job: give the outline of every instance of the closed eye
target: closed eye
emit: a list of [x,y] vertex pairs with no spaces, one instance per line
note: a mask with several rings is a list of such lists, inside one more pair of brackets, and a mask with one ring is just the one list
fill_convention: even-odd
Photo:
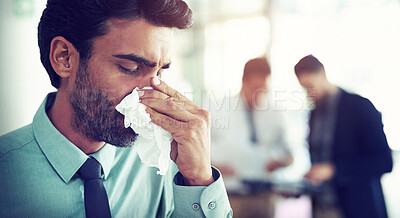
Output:
[[164,69],[169,69],[171,65],[171,63],[169,63],[165,65],[161,68]]
[[138,72],[139,70],[139,66],[134,69],[128,69],[120,65],[118,65],[119,70],[123,73],[128,74],[134,74]]

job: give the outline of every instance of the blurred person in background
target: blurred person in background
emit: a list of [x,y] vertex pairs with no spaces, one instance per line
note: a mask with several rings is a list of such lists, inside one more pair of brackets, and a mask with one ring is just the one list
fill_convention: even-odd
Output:
[[309,148],[312,165],[305,178],[315,185],[320,186],[322,192],[312,196],[313,210],[313,218],[337,218],[341,217],[352,218],[387,218],[387,214],[380,179],[384,173],[391,172],[393,163],[390,149],[386,139],[380,114],[369,100],[355,94],[349,93],[329,82],[327,78],[323,64],[311,54],[298,61],[294,68],[297,77],[301,85],[307,89],[308,95],[315,103],[315,109],[311,111],[310,121]]
[[226,122],[227,126],[219,125],[212,126],[212,163],[220,169],[224,177],[232,208],[236,217],[265,217],[272,218],[274,215],[274,197],[272,193],[268,192],[255,192],[241,182],[245,180],[249,181],[266,180],[272,179],[272,174],[278,169],[290,165],[293,160],[286,139],[285,127],[286,123],[282,112],[270,107],[267,95],[267,82],[270,77],[271,72],[269,64],[266,58],[257,58],[248,61],[245,66],[242,81],[242,88],[239,95],[232,97],[227,97],[210,106],[212,118],[217,123],[222,123]]

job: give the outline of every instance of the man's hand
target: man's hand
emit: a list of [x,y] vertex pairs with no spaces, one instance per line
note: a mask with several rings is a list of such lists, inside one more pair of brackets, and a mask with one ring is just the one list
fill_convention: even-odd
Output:
[[279,161],[272,161],[270,162],[266,165],[266,169],[268,172],[272,172],[278,169],[286,166],[285,164]]
[[211,166],[210,155],[210,116],[207,111],[196,105],[184,96],[161,81],[157,77],[153,77],[151,83],[154,90],[147,90],[139,91],[139,95],[142,103],[147,106],[146,110],[149,114],[153,122],[172,134],[174,140],[171,144],[171,158],[176,164],[180,172],[183,176],[187,184],[193,186],[207,186],[214,182]]
[[280,168],[288,166],[293,163],[293,159],[292,155],[288,155],[286,158],[279,160],[273,160],[268,163],[267,162],[266,169],[268,172],[272,172]]
[[316,164],[313,164],[311,168],[307,174],[303,177],[308,180],[313,184],[315,185],[319,185],[324,182],[329,180],[333,177],[335,173],[335,169],[333,165],[329,163],[320,163]]

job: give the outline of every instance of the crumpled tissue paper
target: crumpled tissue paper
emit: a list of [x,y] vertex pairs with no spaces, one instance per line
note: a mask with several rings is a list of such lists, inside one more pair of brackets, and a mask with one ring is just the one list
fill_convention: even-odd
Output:
[[156,167],[160,170],[156,173],[159,175],[165,175],[169,167],[171,143],[173,139],[171,133],[168,132],[161,127],[155,124],[151,121],[150,116],[145,110],[146,106],[139,102],[138,88],[136,88],[128,95],[116,106],[116,110],[125,116],[124,121],[125,128],[132,128],[138,135],[138,136],[134,145],[141,160],[144,164],[152,167]]

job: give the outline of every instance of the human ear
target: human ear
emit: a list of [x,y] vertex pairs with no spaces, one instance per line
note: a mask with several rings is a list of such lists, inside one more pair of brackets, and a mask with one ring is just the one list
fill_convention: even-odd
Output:
[[79,65],[79,53],[71,43],[63,37],[57,35],[51,42],[49,58],[50,58],[50,62],[55,72],[62,78],[69,78],[73,74],[77,72]]

